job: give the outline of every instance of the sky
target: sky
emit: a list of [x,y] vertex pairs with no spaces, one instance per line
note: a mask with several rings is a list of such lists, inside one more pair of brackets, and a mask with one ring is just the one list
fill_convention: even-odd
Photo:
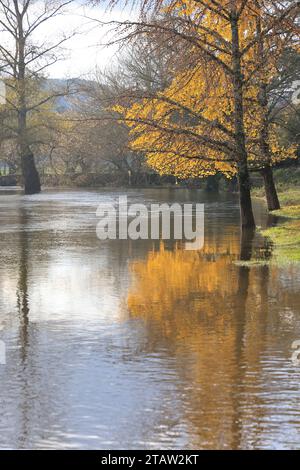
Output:
[[[65,10],[63,14],[47,22],[40,28],[36,32],[33,41],[38,44],[45,40],[50,43],[54,42],[63,35],[69,35],[76,31],[76,35],[64,43],[64,48],[60,52],[60,56],[64,58],[47,69],[47,74],[51,78],[72,78],[76,77],[91,78],[95,73],[97,69],[102,70],[116,60],[116,54],[118,50],[118,46],[103,46],[109,41],[111,27],[105,26],[101,26],[90,18],[105,21],[128,19],[134,15],[131,9],[122,7],[122,3],[112,11],[107,9],[105,5],[93,7],[87,6],[85,0],[74,0],[74,2]],[[37,8],[43,4],[43,0],[36,0],[34,8]],[[0,31],[0,40],[5,40],[3,35]]]
[[65,44],[64,56],[66,60],[60,61],[51,67],[48,72],[52,78],[78,77],[87,78],[95,73],[96,69],[103,69],[111,64],[115,59],[119,46],[105,46],[111,35],[110,31],[111,27],[101,26],[96,22],[92,21],[90,18],[106,21],[128,19],[133,15],[132,11],[120,7],[116,8],[112,11],[107,10],[104,6],[90,7],[81,4],[81,1],[76,1],[63,16],[56,18],[54,22],[48,24],[45,28],[45,33],[50,37],[60,36],[62,32],[66,34],[71,33],[76,30],[78,33]]

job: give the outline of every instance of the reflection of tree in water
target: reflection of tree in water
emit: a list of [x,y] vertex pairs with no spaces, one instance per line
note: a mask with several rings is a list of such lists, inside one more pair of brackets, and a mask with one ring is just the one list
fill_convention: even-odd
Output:
[[[223,240],[221,233],[207,240],[203,251],[197,252],[179,250],[167,251],[162,244],[160,251],[150,253],[146,261],[137,261],[131,265],[134,281],[134,285],[128,295],[128,308],[130,317],[144,320],[146,336],[143,346],[146,355],[162,349],[168,355],[176,358],[176,371],[180,378],[179,382],[184,389],[179,391],[185,397],[184,402],[185,415],[192,427],[191,445],[195,447],[234,448],[242,447],[245,423],[255,420],[250,407],[257,409],[257,419],[268,412],[260,403],[259,393],[261,371],[260,358],[266,347],[267,324],[269,320],[268,309],[269,266],[250,268],[247,264],[237,266],[232,263],[236,260],[251,261],[254,232],[242,234],[241,239],[235,236]],[[253,430],[254,438],[259,429],[258,425]]]
[[[21,228],[19,242],[19,249],[20,249],[17,291],[17,302],[19,317],[19,333],[20,355],[20,361],[26,372],[28,366],[27,362],[28,358],[28,350],[30,346],[29,331],[29,314],[30,310],[29,306],[28,285],[29,242],[28,228],[29,216],[25,207],[22,205],[19,210],[20,215],[19,222]],[[22,385],[22,402],[20,408],[20,422],[17,428],[18,432],[16,436],[18,448],[23,448],[30,433],[29,428],[32,402],[30,394],[30,386],[25,373]]]
[[20,247],[19,270],[19,277],[17,291],[17,302],[20,321],[20,338],[22,361],[25,361],[27,353],[28,337],[29,315],[28,283],[28,269],[29,243],[27,230],[28,222],[28,215],[25,207],[23,205],[20,209],[20,226],[23,228],[20,232]]

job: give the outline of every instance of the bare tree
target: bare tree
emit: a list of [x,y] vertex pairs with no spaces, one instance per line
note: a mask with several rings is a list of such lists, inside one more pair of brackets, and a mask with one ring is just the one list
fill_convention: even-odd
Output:
[[71,37],[65,35],[50,44],[44,40],[34,43],[34,38],[37,32],[43,38],[43,27],[45,23],[62,14],[65,7],[71,4],[73,0],[45,0],[41,1],[31,0],[0,0],[0,32],[7,41],[1,41],[0,48],[0,66],[3,70],[2,74],[7,77],[6,82],[11,91],[12,97],[8,104],[17,115],[17,124],[16,135],[24,185],[26,194],[38,193],[41,188],[39,175],[36,166],[31,144],[28,135],[28,115],[52,100],[58,94],[50,93],[42,96],[38,95],[36,101],[29,102],[28,97],[33,81],[44,73],[47,68],[59,60],[59,48]]

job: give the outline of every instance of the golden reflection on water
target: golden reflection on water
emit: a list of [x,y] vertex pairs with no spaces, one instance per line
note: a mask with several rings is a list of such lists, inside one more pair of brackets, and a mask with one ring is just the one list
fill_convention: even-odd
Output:
[[[127,298],[127,305],[129,317],[143,320],[146,333],[144,351],[149,354],[164,350],[175,359],[178,378],[178,392],[184,401],[184,414],[189,424],[191,440],[190,448],[229,449],[264,447],[269,439],[263,435],[268,422],[270,442],[275,439],[271,432],[276,429],[277,413],[284,405],[279,397],[289,385],[287,371],[289,365],[286,357],[282,359],[283,368],[275,371],[275,378],[282,374],[282,390],[271,376],[278,365],[277,349],[284,348],[289,355],[289,344],[280,335],[280,328],[285,325],[285,316],[280,313],[280,305],[299,305],[299,300],[296,281],[284,289],[281,283],[282,270],[275,266],[264,265],[253,267],[233,264],[241,258],[250,260],[254,236],[247,239],[239,238],[236,233],[228,231],[225,235],[217,232],[215,239],[207,238],[204,249],[200,252],[185,251],[179,248],[167,250],[162,242],[159,250],[150,252],[145,261],[133,261],[130,266],[133,282]],[[289,403],[291,415],[295,418],[295,434],[299,433],[299,408]],[[297,273],[297,267],[289,266],[286,270],[287,279],[293,279],[293,272]],[[270,353],[274,348],[274,362]],[[295,392],[295,383],[291,386]]]

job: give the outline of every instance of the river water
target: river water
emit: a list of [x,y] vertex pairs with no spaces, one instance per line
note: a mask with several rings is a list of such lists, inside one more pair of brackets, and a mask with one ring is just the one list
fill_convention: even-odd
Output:
[[[240,265],[241,248],[237,195],[209,195],[196,190],[172,189],[127,190],[129,203],[180,202],[205,202],[205,245],[201,251],[186,251],[178,242],[114,240],[100,242],[96,235],[96,210],[99,203],[115,203],[124,192],[108,190],[89,191],[83,190],[46,191],[36,196],[23,196],[16,191],[0,190],[0,340],[6,349],[6,364],[0,364],[0,448],[7,449],[291,449],[300,448],[300,367],[291,361],[293,341],[300,340],[300,265]],[[258,233],[254,239],[246,242],[246,253],[251,249],[254,257],[268,258],[272,257],[272,248]],[[265,227],[268,222],[265,207],[257,202],[255,209],[258,224]]]

